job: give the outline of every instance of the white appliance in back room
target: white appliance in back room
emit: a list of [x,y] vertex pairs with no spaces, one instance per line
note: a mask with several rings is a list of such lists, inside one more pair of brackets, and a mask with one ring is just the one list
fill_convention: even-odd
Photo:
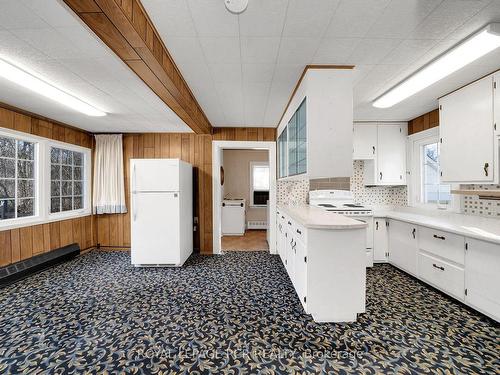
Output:
[[221,227],[222,235],[243,236],[245,232],[246,205],[245,199],[224,199],[222,203],[222,214]]
[[341,214],[363,222],[367,223],[366,236],[366,252],[367,266],[369,267],[373,266],[373,210],[369,207],[354,203],[352,192],[344,190],[317,190],[309,192],[309,201],[310,205],[316,206],[334,214]]
[[130,159],[131,193],[131,263],[136,266],[182,266],[193,251],[193,190],[192,165],[177,159]]

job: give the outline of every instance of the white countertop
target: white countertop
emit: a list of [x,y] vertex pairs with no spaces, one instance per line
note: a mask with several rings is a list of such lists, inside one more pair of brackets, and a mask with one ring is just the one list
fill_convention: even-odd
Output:
[[471,238],[493,242],[500,244],[500,220],[491,218],[449,212],[437,211],[433,211],[410,207],[402,207],[397,209],[385,210],[374,210],[374,217],[382,217],[399,220],[422,226],[429,227],[465,236]]
[[336,230],[343,229],[352,229],[365,228],[368,224],[339,214],[328,212],[320,208],[304,204],[302,205],[286,205],[278,204],[277,207],[301,225],[307,228],[314,229]]

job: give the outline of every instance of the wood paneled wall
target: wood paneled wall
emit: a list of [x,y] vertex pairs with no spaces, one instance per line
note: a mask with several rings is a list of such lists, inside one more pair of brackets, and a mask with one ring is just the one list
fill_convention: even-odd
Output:
[[[0,231],[0,266],[4,266],[75,242],[79,244],[81,249],[86,249],[95,246],[97,238],[96,228],[92,216],[65,220],[8,230]],[[0,106],[0,127],[11,129],[26,133],[90,148],[92,147],[92,135],[87,133],[40,117],[36,117],[19,110]]]
[[409,135],[435,127],[439,126],[439,111],[440,110],[436,109],[432,111],[413,119],[408,122],[408,133]]
[[162,100],[196,133],[205,134],[211,134],[211,125],[169,53],[141,4],[139,0],[64,0],[91,30],[121,58],[158,96]]
[[[165,133],[125,134],[123,140],[124,146],[125,191],[126,190],[127,207],[129,207],[129,159],[134,158],[179,158],[193,165],[196,183],[195,190],[195,215],[198,219],[197,230],[194,234],[194,246],[203,254],[212,254],[213,233],[212,228],[212,140],[259,141],[275,141],[275,128],[214,128],[214,135],[203,135],[180,133]],[[98,229],[98,242],[101,246],[114,247],[130,247],[130,213],[126,214],[97,215]]]

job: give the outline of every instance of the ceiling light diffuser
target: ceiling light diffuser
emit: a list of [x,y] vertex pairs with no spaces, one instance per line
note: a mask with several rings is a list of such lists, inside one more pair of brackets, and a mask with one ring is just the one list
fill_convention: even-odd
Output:
[[106,113],[65,92],[18,67],[0,58],[0,76],[14,83],[46,97],[57,102],[89,116],[105,116]]
[[500,47],[500,23],[492,23],[454,47],[391,89],[373,102],[373,106],[379,108],[388,108],[404,100],[465,66],[499,47]]

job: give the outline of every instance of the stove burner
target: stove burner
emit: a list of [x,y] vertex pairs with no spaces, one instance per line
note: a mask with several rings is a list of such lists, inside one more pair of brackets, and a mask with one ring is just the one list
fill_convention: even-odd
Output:
[[318,206],[332,208],[334,208],[337,207],[331,204],[318,204]]
[[363,208],[363,206],[355,204],[344,204],[345,207],[358,208]]

